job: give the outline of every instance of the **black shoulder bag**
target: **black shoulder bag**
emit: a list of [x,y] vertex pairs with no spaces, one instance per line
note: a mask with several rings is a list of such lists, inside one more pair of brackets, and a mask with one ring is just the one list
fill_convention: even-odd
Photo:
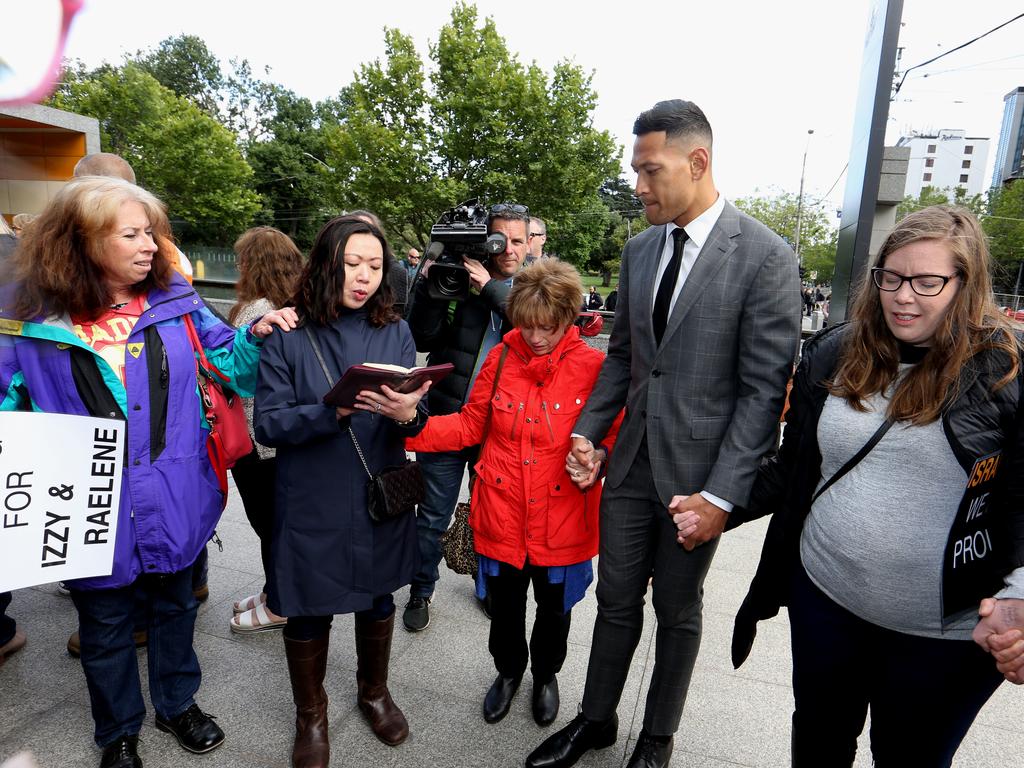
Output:
[[[418,462],[407,460],[403,465],[387,467],[374,475],[370,469],[353,430],[349,427],[348,432],[358,456],[368,477],[367,488],[367,504],[369,516],[376,522],[385,522],[416,511],[416,506],[424,500],[426,491],[424,479]],[[308,325],[304,329],[330,387],[334,387],[335,382],[327,367],[318,343]]]

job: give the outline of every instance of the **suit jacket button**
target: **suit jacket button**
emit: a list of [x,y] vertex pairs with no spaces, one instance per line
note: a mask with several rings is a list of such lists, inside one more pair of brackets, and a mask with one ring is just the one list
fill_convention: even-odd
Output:
[[652,370],[651,375],[653,378],[657,378],[661,375],[661,371],[659,369],[656,369]]

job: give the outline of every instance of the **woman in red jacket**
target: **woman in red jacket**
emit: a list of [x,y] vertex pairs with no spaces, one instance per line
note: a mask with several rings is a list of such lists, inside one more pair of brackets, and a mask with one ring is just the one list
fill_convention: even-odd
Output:
[[[557,260],[542,260],[520,271],[508,297],[508,316],[515,327],[487,356],[462,412],[430,418],[423,432],[407,441],[407,448],[418,452],[451,451],[482,443],[470,519],[479,558],[478,596],[490,595],[492,618],[488,645],[499,674],[484,699],[484,720],[494,724],[506,715],[530,660],[533,679],[533,717],[539,725],[549,725],[557,716],[559,701],[556,676],[566,657],[571,607],[584,595],[593,578],[591,560],[597,552],[600,482],[582,492],[565,470],[572,429],[596,381],[604,355],[583,342],[574,323],[583,286],[574,268]],[[528,647],[525,633],[527,587],[532,581],[538,610]],[[615,424],[600,457],[605,460],[619,423]]]

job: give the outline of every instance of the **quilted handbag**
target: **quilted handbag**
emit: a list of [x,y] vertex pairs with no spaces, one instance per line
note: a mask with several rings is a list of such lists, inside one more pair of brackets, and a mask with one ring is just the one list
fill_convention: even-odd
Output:
[[387,467],[375,475],[370,471],[355,435],[350,426],[348,431],[358,455],[369,478],[367,485],[369,516],[376,522],[384,522],[415,511],[417,505],[424,500],[426,491],[424,478],[418,462],[407,460],[403,465]]

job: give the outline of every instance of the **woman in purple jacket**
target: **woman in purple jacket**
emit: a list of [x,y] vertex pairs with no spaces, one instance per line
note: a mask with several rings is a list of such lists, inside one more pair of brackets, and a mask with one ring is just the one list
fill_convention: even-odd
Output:
[[191,566],[213,531],[222,510],[222,496],[206,450],[207,432],[197,393],[195,359],[182,317],[190,315],[209,360],[230,378],[229,387],[246,396],[253,392],[260,345],[275,325],[290,330],[296,317],[291,310],[272,312],[237,332],[216,319],[189,285],[171,269],[170,257],[157,243],[169,241],[170,229],[163,205],[150,193],[119,179],[90,177],[73,181],[57,194],[25,237],[13,263],[15,284],[8,286],[0,312],[0,408],[112,418],[127,421],[127,439],[112,574],[68,582],[79,615],[82,663],[88,684],[97,744],[104,749],[100,768],[137,768],[137,739],[145,714],[132,634],[134,595],[141,588],[148,611],[150,693],[158,729],[173,734],[184,749],[196,753],[211,751],[224,741],[223,731],[194,703],[202,673],[192,644],[197,605],[191,587]]

